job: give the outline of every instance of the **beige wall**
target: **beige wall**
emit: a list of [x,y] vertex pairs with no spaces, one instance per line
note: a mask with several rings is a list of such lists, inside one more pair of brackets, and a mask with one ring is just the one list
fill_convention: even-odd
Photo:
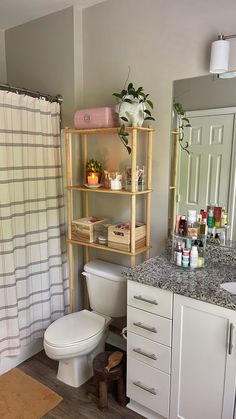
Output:
[[[215,39],[218,33],[230,34],[235,32],[235,22],[236,4],[234,0],[227,0],[223,3],[215,0],[181,0],[177,2],[170,0],[109,0],[84,10],[82,16],[79,9],[69,8],[6,31],[6,53],[8,82],[17,85],[54,94],[61,93],[64,98],[63,108],[64,124],[72,125],[72,118],[75,106],[96,106],[111,105],[115,103],[112,93],[121,89],[126,79],[129,65],[131,69],[130,79],[137,85],[142,85],[150,95],[155,105],[156,129],[154,140],[153,168],[152,230],[153,255],[159,254],[164,247],[167,234],[170,130],[173,80],[207,74],[211,41]],[[103,158],[109,168],[128,164],[128,156],[121,146],[116,136],[108,141],[105,139],[98,145],[94,142],[90,153]],[[106,203],[105,211],[123,220],[128,215],[126,201],[114,199],[113,204]],[[232,39],[231,56],[231,67],[236,69],[236,48]],[[97,199],[95,204],[98,211],[104,212],[103,199]],[[141,215],[143,203],[141,198],[138,205],[138,210]],[[100,257],[113,258],[111,254],[100,255]],[[78,162],[78,155],[75,150],[75,162]],[[82,261],[82,251],[80,247],[79,256]]]
[[71,125],[74,108],[74,45],[73,8],[71,7],[56,13],[51,14],[11,29],[6,31],[6,50],[7,72],[7,80],[10,84],[35,90],[54,95],[58,94],[62,94],[63,98],[63,116],[64,124]]
[[[81,89],[82,82],[80,73],[81,61],[81,55],[78,51],[82,42],[80,38],[82,32],[81,27],[80,12],[76,9],[76,28],[74,27],[74,12],[72,7],[71,7],[16,27],[6,31],[6,48],[7,70],[7,79],[10,84],[54,95],[59,94],[63,95],[62,114],[62,126],[72,126],[75,103],[75,92]],[[82,251],[80,248],[75,259],[75,290],[77,290],[78,279],[78,271],[82,269]],[[76,307],[82,307],[82,293],[76,292]],[[76,146],[74,151],[75,159],[75,173],[78,172],[78,155]],[[76,47],[74,44],[74,30],[76,30]],[[76,76],[74,66],[74,57],[76,58]],[[76,50],[76,54],[74,54],[74,46]],[[79,102],[77,94],[77,103]]]
[[[84,82],[84,105],[89,106],[95,106],[110,105],[114,103],[111,93],[122,88],[127,75],[129,64],[131,68],[130,80],[138,85],[142,85],[151,96],[155,105],[156,131],[154,138],[153,170],[152,231],[153,255],[159,253],[163,248],[167,233],[169,150],[172,92],[172,81],[208,73],[209,62],[210,44],[220,32],[230,34],[235,32],[235,22],[236,4],[234,0],[227,0],[223,3],[212,0],[183,0],[176,2],[169,0],[110,0],[84,10],[83,15],[84,58],[83,62]],[[231,66],[236,68],[236,49],[232,39],[231,56]]]
[[5,83],[7,82],[6,71],[6,63],[5,46],[5,32],[2,30],[0,30],[0,83]]

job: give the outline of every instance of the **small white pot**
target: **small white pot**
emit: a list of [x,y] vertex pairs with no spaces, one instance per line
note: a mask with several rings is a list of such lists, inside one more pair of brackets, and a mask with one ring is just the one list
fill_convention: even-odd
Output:
[[[116,107],[116,112],[117,112],[119,116],[119,120],[121,125],[124,124],[125,126],[129,126],[136,125],[140,127],[142,126],[144,121],[145,115],[144,111],[145,107],[144,103],[138,103],[138,99],[134,99],[134,103],[123,102],[119,103]],[[122,120],[121,117],[126,117],[128,120],[128,122]],[[126,97],[130,99],[132,99],[131,95]]]

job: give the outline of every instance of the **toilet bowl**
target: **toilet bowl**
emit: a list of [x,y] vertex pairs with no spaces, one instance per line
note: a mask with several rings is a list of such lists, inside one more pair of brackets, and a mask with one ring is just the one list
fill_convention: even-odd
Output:
[[87,282],[90,304],[92,311],[84,310],[61,317],[49,326],[45,332],[44,337],[44,348],[48,357],[59,361],[57,378],[67,384],[74,387],[79,387],[93,375],[92,364],[94,357],[105,349],[105,343],[108,333],[108,326],[112,317],[121,317],[126,315],[126,280],[122,277],[121,273],[124,269],[122,266],[98,260],[94,260],[86,264],[84,268],[84,273]]
[[92,376],[92,362],[95,355],[104,350],[107,328],[110,319],[96,313],[85,310],[67,315],[59,319],[50,325],[46,331],[44,337],[44,348],[48,357],[59,361],[57,378],[65,383],[74,387],[79,387]]

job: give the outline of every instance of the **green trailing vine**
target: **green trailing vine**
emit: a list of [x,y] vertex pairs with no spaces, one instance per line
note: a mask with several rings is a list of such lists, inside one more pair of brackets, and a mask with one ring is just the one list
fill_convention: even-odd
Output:
[[189,120],[186,116],[186,112],[183,107],[181,103],[179,102],[174,101],[173,106],[174,109],[177,115],[179,123],[179,143],[182,149],[188,153],[189,155],[189,149],[188,151],[189,144],[189,140],[188,142],[185,138],[185,128],[190,127],[191,127],[190,121]]
[[[123,89],[120,93],[112,93],[118,100],[119,111],[121,106],[124,102],[132,104],[142,104],[143,108],[144,116],[145,114],[144,120],[155,120],[151,114],[151,110],[153,110],[153,103],[149,98],[149,94],[145,94],[143,87],[138,87],[136,90],[133,83],[129,83],[127,89]],[[126,125],[122,124],[119,129],[118,134],[120,138],[128,153],[131,154],[132,151],[130,146],[128,145],[129,141],[129,134],[126,129]],[[127,123],[131,122],[124,116],[120,117],[120,119]]]

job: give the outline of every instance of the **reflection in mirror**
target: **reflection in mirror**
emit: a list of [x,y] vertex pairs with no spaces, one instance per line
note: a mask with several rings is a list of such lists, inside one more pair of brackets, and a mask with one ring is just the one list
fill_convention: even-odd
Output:
[[184,140],[189,142],[188,152],[182,149],[179,144],[178,121],[175,114],[172,121],[172,142],[170,188],[169,219],[169,232],[173,231],[177,214],[187,215],[188,210],[197,210],[198,214],[203,208],[206,212],[208,206],[224,208],[228,216],[228,222],[227,235],[228,243],[236,240],[235,210],[236,202],[236,143],[235,139],[236,131],[236,79],[221,79],[211,75],[189,79],[174,81],[173,96],[175,101],[181,103],[192,126],[185,128]]

